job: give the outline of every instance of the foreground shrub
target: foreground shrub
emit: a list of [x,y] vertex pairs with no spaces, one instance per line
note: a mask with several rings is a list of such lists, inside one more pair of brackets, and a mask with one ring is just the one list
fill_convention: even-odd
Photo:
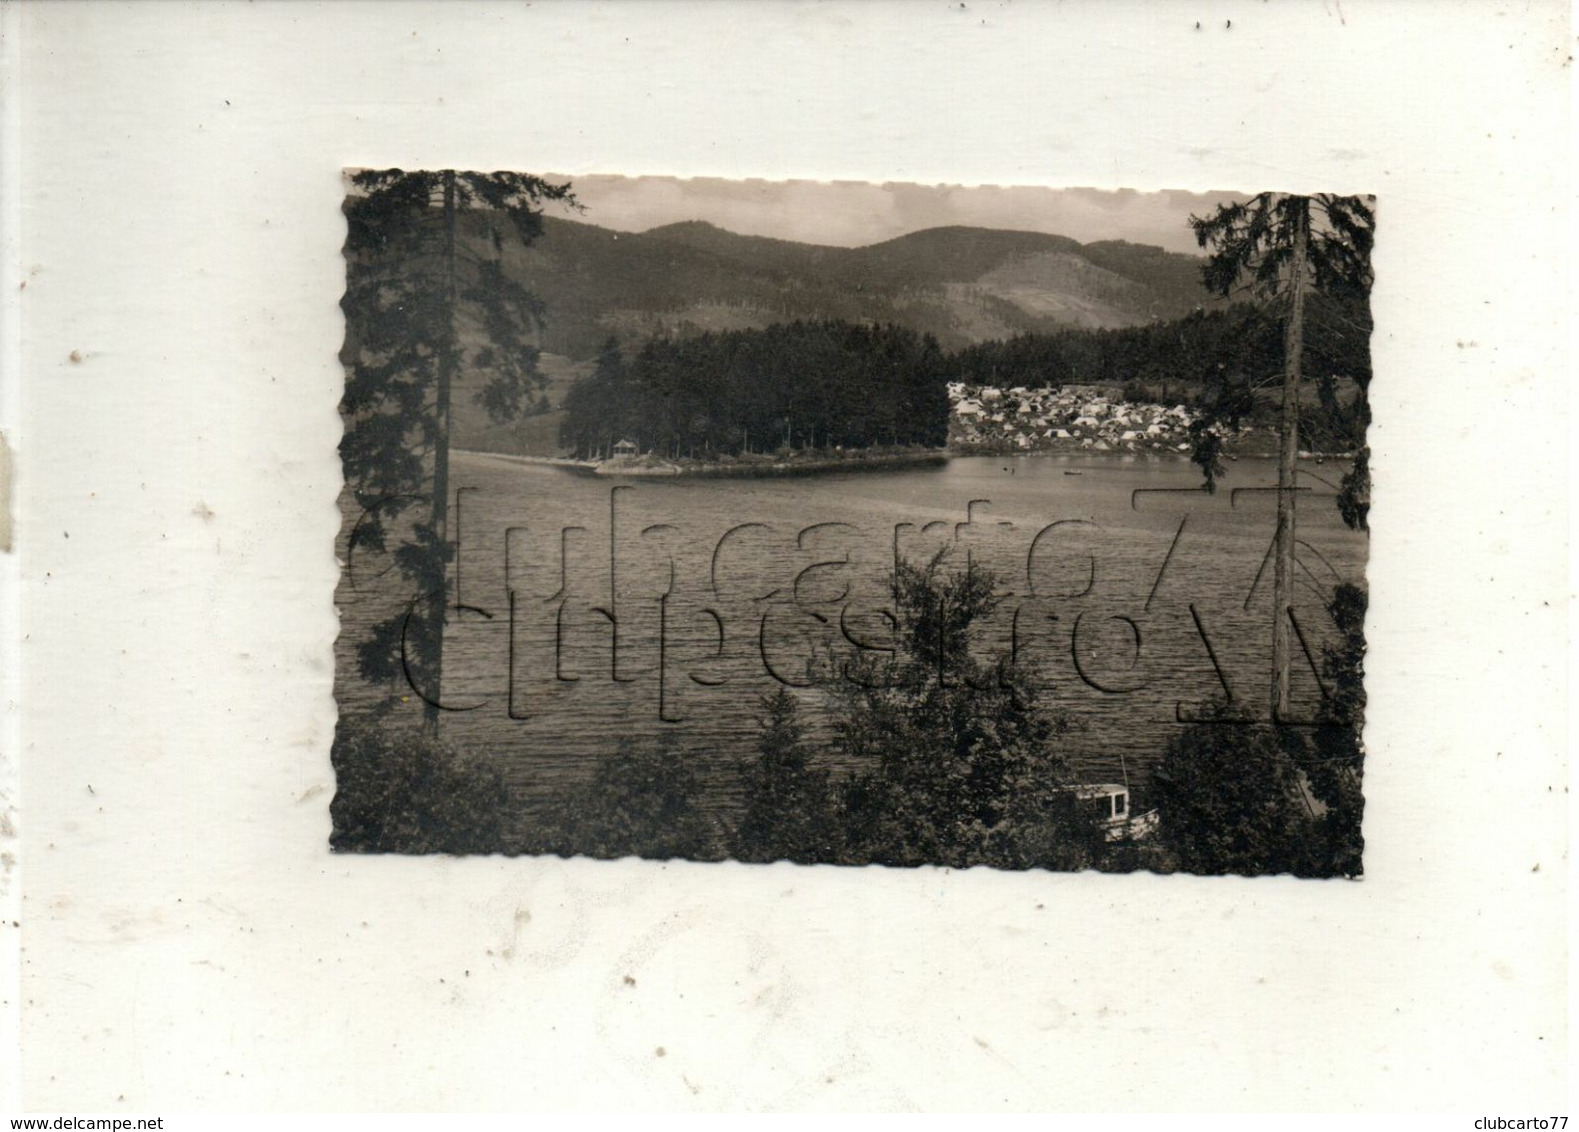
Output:
[[673,859],[711,860],[722,858],[716,824],[699,806],[704,787],[696,769],[695,755],[680,748],[668,735],[654,742],[622,740],[613,755],[600,760],[590,779],[568,794],[556,814],[546,821],[542,839],[549,852],[609,859],[631,856],[660,860]]
[[1153,778],[1153,792],[1160,820],[1159,838],[1182,870],[1195,873],[1254,875],[1312,871],[1306,860],[1313,831],[1301,790],[1300,771],[1279,731],[1271,725],[1247,722],[1225,709],[1214,720],[1192,724],[1171,740]]
[[769,862],[782,859],[800,863],[837,861],[842,841],[842,825],[835,807],[827,770],[813,766],[794,695],[782,687],[763,699],[757,759],[746,763],[741,770],[745,809],[733,837],[733,856],[744,862]]
[[504,817],[510,806],[509,790],[498,770],[468,758],[427,730],[388,730],[369,719],[353,717],[340,720],[331,752],[338,788],[330,807],[333,826],[331,849],[344,852],[444,853],[461,854],[494,852],[501,848]]

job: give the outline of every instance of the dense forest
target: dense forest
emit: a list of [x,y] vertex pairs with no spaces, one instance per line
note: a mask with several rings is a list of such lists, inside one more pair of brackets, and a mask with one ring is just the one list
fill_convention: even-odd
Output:
[[[1028,334],[966,347],[950,357],[951,379],[986,385],[1040,387],[1070,383],[1167,385],[1186,391],[1203,387],[1218,378],[1252,384],[1281,374],[1284,350],[1282,321],[1277,313],[1252,304],[1237,304],[1226,309],[1196,312],[1179,319],[1120,329],[1070,329],[1047,334]],[[1323,375],[1367,382],[1370,372],[1369,341],[1371,329],[1367,304],[1342,302],[1318,295],[1310,298],[1306,313],[1305,370],[1319,380]]]
[[580,458],[608,452],[623,439],[634,443],[642,450],[677,456],[733,455],[787,448],[868,447],[878,445],[941,445],[947,436],[946,358],[934,339],[904,328],[823,321],[787,323],[762,330],[725,331],[684,338],[654,338],[627,360],[614,340],[607,342],[591,375],[572,387],[565,400],[560,441]]
[[[1238,419],[1271,413],[1270,394],[1283,369],[1284,338],[1279,316],[1253,304],[1238,304],[1169,321],[1119,329],[1074,328],[980,343],[946,355],[933,338],[902,327],[865,325],[834,320],[790,322],[763,329],[656,336],[628,359],[613,337],[605,343],[592,376],[573,386],[565,400],[560,442],[580,458],[606,454],[623,438],[659,454],[704,456],[811,447],[864,447],[895,444],[942,445],[947,433],[947,382],[1040,389],[1078,383],[1121,386],[1127,400],[1184,403]],[[1308,304],[1304,370],[1314,378],[1315,403],[1306,410],[1305,432],[1311,443],[1341,451],[1360,441],[1366,423],[1351,394],[1370,377],[1368,305],[1315,295]]]

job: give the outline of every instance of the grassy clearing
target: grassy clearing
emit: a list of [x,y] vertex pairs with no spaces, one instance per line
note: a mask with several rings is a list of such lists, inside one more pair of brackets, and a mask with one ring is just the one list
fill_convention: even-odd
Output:
[[454,447],[470,450],[528,456],[560,456],[567,452],[559,443],[559,427],[564,416],[562,405],[570,386],[590,371],[592,363],[573,361],[561,355],[544,353],[540,359],[540,368],[548,378],[547,394],[551,408],[548,412],[528,416],[503,425],[492,422],[475,400],[476,387],[463,375],[459,382],[454,401]]

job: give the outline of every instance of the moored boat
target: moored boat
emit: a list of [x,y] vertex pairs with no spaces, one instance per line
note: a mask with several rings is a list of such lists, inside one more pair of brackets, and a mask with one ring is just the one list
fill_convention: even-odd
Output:
[[1147,838],[1156,832],[1159,822],[1158,814],[1155,809],[1138,814],[1134,813],[1130,804],[1129,787],[1119,783],[1093,783],[1074,787],[1074,792],[1081,803],[1096,808],[1106,839],[1112,841]]

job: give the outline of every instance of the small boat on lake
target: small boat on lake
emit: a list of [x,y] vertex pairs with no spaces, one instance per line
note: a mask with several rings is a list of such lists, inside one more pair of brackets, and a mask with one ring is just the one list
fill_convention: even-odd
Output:
[[1097,783],[1077,786],[1073,789],[1080,804],[1095,807],[1106,839],[1111,842],[1126,839],[1144,839],[1154,834],[1159,824],[1159,817],[1155,809],[1139,814],[1132,813],[1128,786],[1118,783]]

